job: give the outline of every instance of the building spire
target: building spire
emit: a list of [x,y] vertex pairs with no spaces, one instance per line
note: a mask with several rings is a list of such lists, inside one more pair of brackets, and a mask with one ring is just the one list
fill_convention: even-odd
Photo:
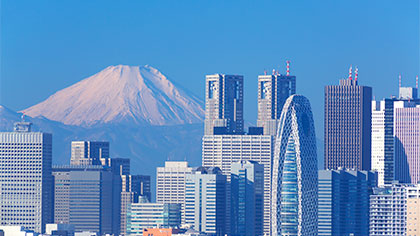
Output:
[[352,80],[352,64],[349,69],[349,75],[348,79],[351,80]]
[[286,61],[287,65],[286,67],[287,71],[286,69],[286,75],[289,76],[290,74],[290,61],[288,60]]
[[418,74],[416,77],[416,89],[418,89]]

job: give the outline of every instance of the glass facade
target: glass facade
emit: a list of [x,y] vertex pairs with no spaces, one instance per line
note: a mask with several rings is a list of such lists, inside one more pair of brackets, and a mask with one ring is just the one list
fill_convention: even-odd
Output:
[[299,95],[293,95],[287,99],[282,111],[276,139],[275,150],[273,161],[273,169],[272,192],[271,199],[272,205],[271,214],[271,235],[276,236],[280,235],[285,236],[295,236],[317,235],[317,212],[318,208],[317,189],[318,176],[315,133],[313,119],[310,105],[308,99]]
[[295,144],[293,139],[289,138],[285,155],[284,164],[283,174],[282,179],[281,196],[281,218],[282,226],[281,230],[282,234],[290,235],[291,234],[296,235],[298,232],[298,201],[297,162]]

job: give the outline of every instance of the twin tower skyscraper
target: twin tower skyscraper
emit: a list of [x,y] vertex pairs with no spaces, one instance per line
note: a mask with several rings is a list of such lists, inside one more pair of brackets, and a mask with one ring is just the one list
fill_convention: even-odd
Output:
[[[275,71],[271,74],[258,75],[258,114],[257,127],[250,127],[248,132],[244,131],[243,76],[218,74],[206,76],[206,96],[205,135],[203,139],[203,165],[219,166],[225,174],[229,174],[230,168],[228,163],[239,160],[254,160],[264,165],[264,206],[263,233],[269,235],[317,235],[317,162],[315,132],[313,118],[309,101],[304,96],[296,95],[296,77],[289,74],[289,65],[285,76]],[[270,160],[265,160],[264,153],[256,150],[263,150],[270,147]],[[208,155],[209,150],[216,150],[209,145],[221,145],[221,150]],[[227,219],[238,217],[230,214],[227,208]],[[259,137],[263,137],[272,143],[264,142]],[[221,139],[213,138],[223,134]],[[238,148],[242,150],[235,156]],[[253,235],[262,235],[259,231]],[[239,139],[233,136],[239,136],[244,137]]]
[[[217,74],[206,76],[206,92],[205,135],[230,134],[244,134],[243,85],[244,85],[243,76],[239,75],[232,75]],[[277,124],[279,119],[285,102],[288,97],[296,93],[296,76],[282,75],[276,72],[270,75],[260,75],[258,78],[258,115],[257,126],[263,128],[263,134],[275,136],[277,131]]]

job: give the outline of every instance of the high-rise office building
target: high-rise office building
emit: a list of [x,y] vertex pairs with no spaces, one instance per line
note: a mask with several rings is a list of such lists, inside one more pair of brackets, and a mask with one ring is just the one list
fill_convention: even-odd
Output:
[[121,176],[122,180],[122,192],[132,192],[136,195],[134,195],[135,201],[139,198],[137,197],[142,196],[146,197],[148,201],[151,201],[151,180],[150,176],[142,175],[123,175]]
[[222,174],[221,170],[218,168],[212,168],[198,167],[193,170],[191,174],[186,174],[185,201],[185,223],[192,226],[196,230],[212,235],[222,236],[226,233],[225,229],[226,205],[226,176]]
[[242,134],[244,130],[243,111],[243,76],[237,75],[214,74],[216,75],[206,75],[206,84],[205,131],[205,135],[222,134]]
[[53,204],[53,190],[51,169],[52,157],[52,135],[47,133],[37,132],[31,132],[31,123],[25,122],[19,122],[15,124],[14,132],[0,132],[0,225],[21,226],[27,229],[40,233],[45,232],[45,224],[52,222]]
[[378,188],[374,188],[373,195],[370,196],[370,235],[374,236],[381,235],[391,235],[396,236],[401,235],[407,235],[407,226],[408,220],[411,216],[407,216],[407,201],[410,194],[410,198],[417,198],[420,187],[419,185],[411,184],[401,184],[396,181],[392,184]]
[[226,225],[228,235],[230,232],[230,202],[231,194],[230,196],[231,165],[234,163],[245,160],[255,161],[264,166],[264,214],[263,218],[264,226],[264,233],[270,234],[270,217],[271,207],[270,203],[271,195],[271,166],[274,149],[274,137],[269,135],[206,135],[203,137],[202,152],[202,165],[206,167],[218,167],[222,170],[223,174],[227,176],[228,185],[227,190],[227,221]]
[[231,214],[232,218],[231,225],[231,235],[238,236],[250,236],[263,235],[263,208],[264,178],[264,166],[254,161],[241,161],[236,163],[232,163],[231,170]]
[[127,235],[134,236],[143,236],[143,229],[154,228],[172,228],[179,227],[181,223],[181,208],[180,204],[158,203],[154,203],[144,202],[140,201],[139,203],[134,203],[130,204],[128,211],[127,218]]
[[151,200],[151,187],[150,176],[138,175],[121,175],[122,182],[121,201],[121,219],[120,228],[121,226],[120,235],[126,235],[127,225],[127,214],[130,203],[138,203],[139,197],[144,197],[149,203]]
[[378,185],[381,186],[392,183],[394,179],[394,126],[393,122],[394,116],[394,99],[385,99],[381,101],[372,101],[372,133],[371,137],[372,141],[371,160],[371,169],[378,173]]
[[184,161],[165,161],[165,167],[157,167],[156,198],[157,203],[177,203],[181,204],[181,212],[182,222],[185,223],[185,175],[192,173],[192,167],[188,167],[188,162]]
[[419,158],[420,154],[420,106],[413,101],[398,101],[394,103],[394,151],[395,179],[403,183],[418,183],[420,180],[420,162]]
[[317,161],[317,155],[315,131],[312,113],[309,100],[303,96],[297,95],[293,95],[286,100],[280,119],[276,141],[273,163],[272,196],[272,215],[271,222],[272,226],[271,235],[300,235],[304,236],[317,234],[317,212],[318,208],[317,189],[318,178]]
[[372,91],[372,87],[362,86],[358,85],[358,80],[350,78],[341,80],[339,85],[325,86],[325,100],[324,141],[325,169],[336,169],[341,168],[357,170],[371,170],[371,111]]
[[111,167],[115,175],[129,175],[130,173],[130,159],[128,158],[100,158],[101,164],[101,165]]
[[88,166],[54,166],[53,171],[55,181],[54,206],[55,204],[54,214],[54,222],[74,225],[76,231],[89,231],[96,232],[100,234],[119,234],[120,226],[120,207],[121,179],[113,173],[111,169],[100,165]]
[[71,141],[71,165],[101,165],[101,158],[109,158],[109,142],[86,141]]
[[282,75],[273,72],[273,75],[262,75],[258,76],[258,114],[257,127],[263,127],[264,131],[262,132],[266,135],[271,135],[275,136],[277,131],[277,126],[283,106],[287,98],[292,95],[296,93],[296,77],[288,75]]
[[418,98],[418,88],[410,87],[400,87],[399,90],[399,100],[417,100]]
[[369,235],[369,198],[376,186],[377,176],[377,172],[365,171],[341,170],[319,170],[318,175],[318,235],[333,236],[349,235],[360,236]]

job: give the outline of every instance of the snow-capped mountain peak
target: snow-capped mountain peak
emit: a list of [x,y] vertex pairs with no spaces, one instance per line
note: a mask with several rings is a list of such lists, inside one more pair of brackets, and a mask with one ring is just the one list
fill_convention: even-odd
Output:
[[84,126],[92,126],[97,124],[133,122],[137,125],[169,125],[198,123],[203,120],[204,113],[201,101],[195,96],[176,86],[164,75],[158,70],[148,65],[144,66],[136,66],[118,65],[108,67],[98,73],[71,86],[57,92],[44,101],[23,111],[28,115],[34,117],[43,116],[51,120],[59,121],[65,124]]

